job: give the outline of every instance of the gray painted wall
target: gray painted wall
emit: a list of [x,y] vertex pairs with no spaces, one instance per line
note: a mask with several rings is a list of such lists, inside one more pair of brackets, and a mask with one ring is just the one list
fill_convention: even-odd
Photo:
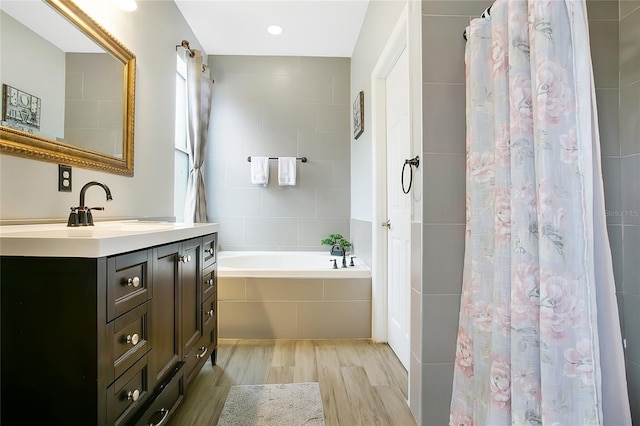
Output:
[[371,266],[372,256],[372,186],[373,182],[372,169],[372,147],[370,117],[372,117],[371,100],[371,74],[404,6],[405,2],[401,1],[374,1],[369,4],[363,25],[351,59],[351,84],[350,101],[353,102],[360,91],[364,91],[365,97],[365,121],[364,132],[357,140],[350,136],[351,148],[351,233],[355,252],[362,260]]
[[372,146],[370,117],[372,117],[371,100],[371,74],[405,4],[405,1],[371,1],[369,5],[361,31],[352,56],[351,77],[351,93],[350,98],[352,103],[359,91],[364,91],[365,117],[364,133],[356,140],[351,137],[351,169],[352,191],[351,216],[354,219],[372,222]]
[[[231,56],[209,56],[209,65],[215,80],[213,91],[211,129],[206,162],[205,178],[207,189],[209,220],[221,223],[220,245],[222,250],[325,250],[320,241],[331,233],[340,233],[349,239],[350,189],[350,170],[349,129],[350,110],[349,93],[350,59],[344,58]],[[297,186],[284,187],[278,186],[277,161],[270,161],[270,179],[267,187],[251,184],[249,156],[307,156],[308,163],[297,162]]]

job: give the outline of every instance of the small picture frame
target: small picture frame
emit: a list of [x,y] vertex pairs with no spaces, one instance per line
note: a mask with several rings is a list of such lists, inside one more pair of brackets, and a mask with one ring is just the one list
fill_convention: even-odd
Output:
[[41,99],[37,97],[11,86],[3,84],[3,108],[2,117],[3,125],[16,129],[32,133],[40,128]]
[[353,126],[354,138],[357,140],[364,131],[364,92],[360,91],[355,100],[353,104]]

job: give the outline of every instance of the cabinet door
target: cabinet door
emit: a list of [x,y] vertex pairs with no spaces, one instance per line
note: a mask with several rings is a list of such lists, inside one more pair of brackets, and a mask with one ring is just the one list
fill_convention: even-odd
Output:
[[181,316],[181,331],[183,350],[183,354],[187,354],[194,346],[198,341],[202,335],[202,323],[200,314],[202,269],[201,265],[202,253],[202,238],[197,238],[188,241],[184,241],[181,251],[179,263],[179,267],[181,278],[180,292]]
[[181,252],[181,243],[175,243],[153,249],[154,275],[154,292],[152,301],[151,324],[151,344],[152,348],[149,364],[151,388],[168,373],[181,358],[179,336],[179,308],[180,286],[179,260]]

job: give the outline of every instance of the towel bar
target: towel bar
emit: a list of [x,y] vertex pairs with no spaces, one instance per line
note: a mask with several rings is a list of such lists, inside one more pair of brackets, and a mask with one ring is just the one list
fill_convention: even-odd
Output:
[[[307,161],[307,157],[296,157],[296,159],[301,161],[302,163],[306,163]],[[269,160],[276,160],[279,158],[277,157],[269,157]],[[249,156],[248,158],[247,156],[247,161],[250,162],[251,162],[251,156]]]

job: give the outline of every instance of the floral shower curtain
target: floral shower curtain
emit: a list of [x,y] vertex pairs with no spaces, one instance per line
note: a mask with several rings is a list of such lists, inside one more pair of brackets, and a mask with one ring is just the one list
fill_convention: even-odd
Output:
[[466,70],[467,78],[467,215],[465,261],[450,420],[450,426],[547,425],[631,425],[624,366],[624,360],[610,253],[606,229],[596,111],[585,2],[577,0],[499,0],[490,8],[490,16],[473,20],[467,30]]
[[204,180],[201,170],[204,162],[206,144],[208,136],[209,115],[211,102],[212,82],[203,73],[202,57],[200,50],[192,49],[185,55],[186,69],[187,115],[187,132],[190,169],[187,188],[184,217],[185,222],[200,223],[207,222],[207,211]]

